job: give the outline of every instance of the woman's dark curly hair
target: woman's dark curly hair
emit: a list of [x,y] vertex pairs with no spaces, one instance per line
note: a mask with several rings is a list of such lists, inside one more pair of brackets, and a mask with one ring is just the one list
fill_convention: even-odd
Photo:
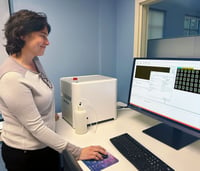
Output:
[[8,55],[16,54],[18,57],[21,52],[22,47],[23,48],[25,44],[24,40],[22,40],[22,36],[24,36],[32,32],[34,32],[42,30],[46,27],[48,31],[49,34],[51,30],[51,29],[50,25],[48,23],[46,14],[41,12],[36,12],[28,10],[20,10],[20,11],[13,13],[6,23],[5,26],[4,30],[5,32],[5,37],[7,40],[7,44],[5,45]]

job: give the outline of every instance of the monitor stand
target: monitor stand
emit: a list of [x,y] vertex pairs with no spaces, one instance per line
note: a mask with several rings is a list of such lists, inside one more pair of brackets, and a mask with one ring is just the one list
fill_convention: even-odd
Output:
[[143,130],[143,132],[166,144],[173,148],[177,149],[176,150],[180,149],[185,146],[190,144],[197,140],[198,140],[198,138],[189,134],[186,133],[180,130],[169,126],[165,124],[162,123],[155,126],[149,128],[145,130]]

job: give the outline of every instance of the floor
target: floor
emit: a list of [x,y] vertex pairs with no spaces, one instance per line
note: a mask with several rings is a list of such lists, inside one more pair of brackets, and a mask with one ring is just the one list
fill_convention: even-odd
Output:
[[5,166],[4,168],[4,163],[1,156],[1,141],[0,143],[0,171],[6,171]]

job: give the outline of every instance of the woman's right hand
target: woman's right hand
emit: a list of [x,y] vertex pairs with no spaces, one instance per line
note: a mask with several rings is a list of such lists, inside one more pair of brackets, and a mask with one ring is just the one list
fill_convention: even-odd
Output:
[[103,158],[102,154],[107,155],[107,153],[105,149],[103,147],[99,146],[91,146],[83,148],[82,147],[81,153],[79,159],[80,160],[87,160],[91,159],[98,160],[103,160]]

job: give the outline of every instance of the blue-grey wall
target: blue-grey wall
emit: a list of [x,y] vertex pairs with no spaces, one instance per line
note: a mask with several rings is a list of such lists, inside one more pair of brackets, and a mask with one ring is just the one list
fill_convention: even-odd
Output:
[[128,102],[129,88],[131,76],[132,68],[133,54],[134,26],[134,0],[119,0],[117,4],[117,22],[116,27],[117,31],[116,50],[116,55],[117,59],[116,66],[116,74],[118,81],[118,100],[126,103]]
[[52,26],[52,30],[49,36],[50,44],[44,55],[40,58],[48,75],[54,84],[55,88],[56,109],[59,113],[61,107],[60,104],[60,77],[79,75],[100,74],[115,77],[118,79],[118,100],[120,101],[127,102],[128,96],[130,77],[132,64],[133,44],[134,2],[134,0],[50,0],[46,1],[38,0],[10,0],[12,13],[21,9],[28,9],[36,11],[41,11],[47,14],[49,22]]

